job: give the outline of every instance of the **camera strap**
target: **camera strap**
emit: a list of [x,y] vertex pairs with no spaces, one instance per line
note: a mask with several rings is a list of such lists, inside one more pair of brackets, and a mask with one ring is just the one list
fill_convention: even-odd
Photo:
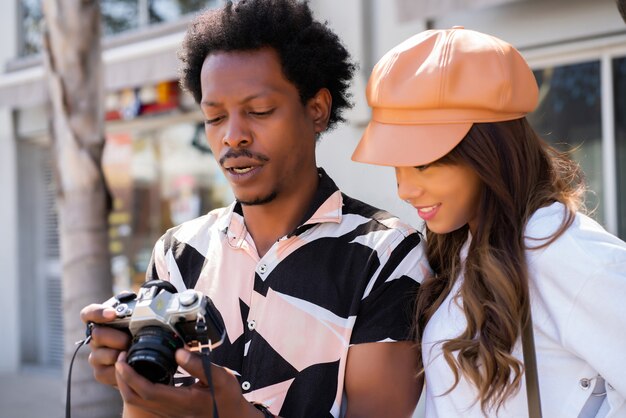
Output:
[[208,328],[204,317],[202,314],[198,314],[195,326],[195,330],[198,337],[198,346],[200,350],[201,358],[204,372],[212,399],[213,403],[213,418],[219,418],[216,399],[215,397],[212,379],[210,354],[212,350],[211,341],[208,335]]
[[88,344],[91,340],[91,334],[93,327],[93,323],[87,323],[86,336],[87,337],[82,340],[76,342],[77,347],[74,352],[69,365],[66,392],[66,403],[65,407],[66,411],[65,418],[71,418],[71,377],[73,364],[76,357],[81,347]]

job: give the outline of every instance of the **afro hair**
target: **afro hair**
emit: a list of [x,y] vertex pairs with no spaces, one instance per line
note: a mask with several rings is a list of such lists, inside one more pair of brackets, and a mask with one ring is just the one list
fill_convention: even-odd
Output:
[[200,74],[202,66],[207,56],[214,52],[247,51],[270,47],[277,51],[280,58],[284,76],[295,85],[303,105],[322,88],[326,88],[331,92],[332,100],[328,128],[334,127],[336,123],[344,121],[341,113],[352,106],[348,89],[356,66],[337,35],[330,30],[326,23],[315,21],[307,2],[292,0],[242,0],[234,4],[230,1],[218,9],[210,9],[198,15],[190,25],[178,56],[181,61],[180,75],[182,88],[191,93],[198,104],[201,100]]

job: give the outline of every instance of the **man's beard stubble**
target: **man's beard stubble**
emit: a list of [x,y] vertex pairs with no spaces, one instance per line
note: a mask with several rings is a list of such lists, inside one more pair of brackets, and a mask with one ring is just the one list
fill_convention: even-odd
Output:
[[236,198],[236,201],[243,206],[243,205],[248,206],[256,206],[266,204],[272,202],[277,197],[277,193],[278,192],[274,191],[268,195],[264,197],[259,197],[255,199],[247,201]]

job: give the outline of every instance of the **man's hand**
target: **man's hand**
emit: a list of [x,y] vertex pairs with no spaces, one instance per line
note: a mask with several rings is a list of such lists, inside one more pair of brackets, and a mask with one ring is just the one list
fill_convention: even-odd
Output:
[[[119,355],[123,351],[128,349],[131,340],[130,335],[123,331],[109,327],[94,325],[92,332],[92,338],[90,343],[91,351],[89,358],[89,362],[93,369],[95,378],[98,382],[113,386],[116,386],[116,379],[114,366]],[[115,309],[97,304],[91,304],[81,310],[80,316],[82,321],[86,323],[103,324],[110,322],[116,318]]]
[[[184,348],[176,351],[176,362],[191,375],[200,380],[191,386],[177,387],[153,383],[137,373],[126,363],[126,352],[121,353],[115,366],[117,384],[124,401],[124,418],[151,417],[165,417],[172,418],[195,417],[213,418],[213,400],[204,372],[200,355],[192,353]],[[211,365],[212,382],[220,418],[231,418],[262,417],[261,412],[256,409],[242,396],[238,381],[234,375],[226,369],[215,365]]]

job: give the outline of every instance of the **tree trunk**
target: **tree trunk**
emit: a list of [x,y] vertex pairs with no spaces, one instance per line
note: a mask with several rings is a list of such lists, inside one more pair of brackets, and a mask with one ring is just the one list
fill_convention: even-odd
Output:
[[625,23],[626,21],[626,0],[616,0],[619,12],[621,15]]
[[[112,283],[108,245],[108,216],[110,201],[101,166],[101,157],[104,144],[103,79],[100,40],[100,9],[98,0],[43,0],[45,25],[44,36],[44,53],[51,106],[51,124],[56,166],[62,271],[64,322],[64,371],[68,370],[71,357],[75,349],[74,343],[84,338],[85,328],[79,317],[80,309],[90,303],[102,302],[112,295]],[[121,409],[120,397],[116,390],[96,382],[87,360],[89,348],[82,348],[74,362],[71,391],[72,399],[71,411],[73,417],[119,417]]]

